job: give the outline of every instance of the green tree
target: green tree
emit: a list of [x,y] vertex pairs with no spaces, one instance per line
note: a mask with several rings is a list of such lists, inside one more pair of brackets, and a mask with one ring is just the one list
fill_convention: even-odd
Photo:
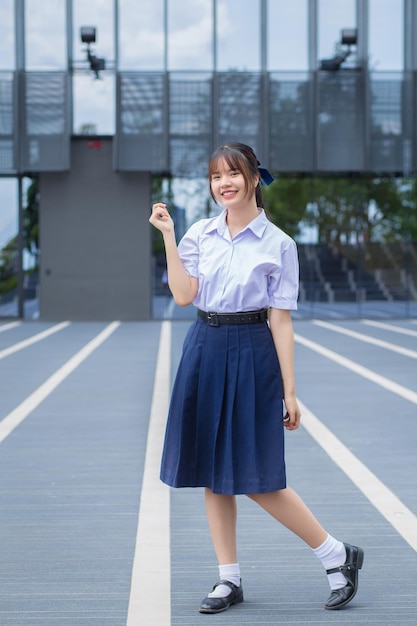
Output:
[[403,200],[401,210],[395,224],[397,233],[398,235],[411,241],[417,242],[417,179],[414,178],[410,181],[404,181],[401,191]]
[[302,222],[307,220],[307,209],[309,201],[311,197],[311,179],[292,176],[278,177],[269,187],[262,189],[265,202],[265,207],[271,220],[279,227],[292,237],[295,237],[300,234],[300,226]]
[[0,250],[0,294],[6,293],[11,291],[17,286],[17,254],[18,240],[17,236],[13,236]]
[[343,241],[348,242],[354,237],[358,240],[358,234],[362,229],[368,204],[367,189],[367,181],[363,179],[351,179],[344,177],[335,177],[331,178],[314,178],[312,201],[316,207],[316,224],[318,228],[318,238],[320,243],[339,243]]
[[358,241],[362,239],[369,241],[377,239],[390,240],[405,236],[411,229],[413,237],[416,238],[417,210],[417,182],[407,186],[401,180],[390,177],[319,177],[307,178],[291,176],[280,177],[269,187],[264,190],[265,204],[272,221],[293,237],[298,237],[302,226],[307,224],[317,226],[319,242],[333,244]]
[[38,178],[33,178],[31,183],[28,188],[26,194],[26,199],[23,216],[24,226],[24,246],[37,260],[39,255],[39,202],[40,202]]

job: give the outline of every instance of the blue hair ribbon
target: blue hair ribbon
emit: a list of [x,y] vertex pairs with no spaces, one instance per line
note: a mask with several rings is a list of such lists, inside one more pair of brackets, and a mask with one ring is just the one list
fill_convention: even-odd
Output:
[[265,185],[270,185],[274,180],[274,178],[267,169],[262,167],[258,167],[258,169],[260,176],[260,182]]

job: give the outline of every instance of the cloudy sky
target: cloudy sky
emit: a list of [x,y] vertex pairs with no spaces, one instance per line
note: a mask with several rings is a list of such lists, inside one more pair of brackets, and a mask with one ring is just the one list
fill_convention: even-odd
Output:
[[[164,0],[119,0],[119,69],[124,70],[162,70],[165,66],[172,71],[190,70],[209,71],[213,69],[212,39],[213,19],[211,0],[168,0],[168,48],[164,51]],[[259,0],[217,0],[217,70],[238,69],[256,70],[260,68],[260,29]],[[26,0],[26,69],[31,70],[50,70],[65,69],[67,64],[67,47],[65,18],[66,0]],[[268,69],[272,71],[304,71],[308,69],[307,26],[307,0],[270,0],[268,19]],[[402,69],[403,45],[402,23],[403,19],[403,0],[369,0],[370,25],[369,38],[369,51],[371,67],[378,71],[397,71]],[[88,73],[76,72],[73,80],[74,102],[74,132],[78,133],[84,124],[94,124],[98,133],[114,134],[114,74],[105,72],[101,80],[96,80]],[[79,32],[82,25],[96,25],[98,34],[95,53],[111,62],[115,60],[114,13],[114,0],[73,0],[73,30],[72,57],[78,67],[85,57]],[[318,59],[332,56],[342,28],[355,26],[356,0],[319,0],[319,23]],[[13,13],[14,0],[0,0],[0,71],[15,70]],[[17,231],[16,209],[16,181],[0,179],[0,247]]]

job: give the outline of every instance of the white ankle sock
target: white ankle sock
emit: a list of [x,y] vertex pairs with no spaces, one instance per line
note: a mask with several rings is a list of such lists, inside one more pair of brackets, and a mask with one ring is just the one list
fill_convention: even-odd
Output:
[[[321,561],[326,570],[334,568],[344,564],[346,560],[346,552],[344,544],[342,542],[338,541],[329,534],[326,540],[321,546],[312,550]],[[329,574],[327,576],[331,590],[339,589],[347,585],[347,581],[344,575],[340,572]]]
[[[220,580],[227,580],[231,582],[237,586],[240,586],[240,567],[238,563],[233,564],[219,565],[219,576]],[[219,584],[215,589],[215,590],[208,594],[208,597],[225,597],[230,594],[230,586]]]

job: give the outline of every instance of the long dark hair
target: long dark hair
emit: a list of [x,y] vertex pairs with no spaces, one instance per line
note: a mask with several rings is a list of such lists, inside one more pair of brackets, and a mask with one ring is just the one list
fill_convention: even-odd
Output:
[[[245,144],[237,142],[229,142],[219,147],[213,152],[208,165],[208,178],[210,182],[213,173],[218,170],[218,161],[223,158],[232,170],[238,170],[243,176],[245,183],[245,190],[248,195],[253,188],[253,180],[256,176],[260,179],[258,168],[260,164],[252,148]],[[256,202],[258,207],[264,207],[264,201],[259,181],[255,189]],[[210,192],[213,199],[216,203],[216,199],[210,187]]]

